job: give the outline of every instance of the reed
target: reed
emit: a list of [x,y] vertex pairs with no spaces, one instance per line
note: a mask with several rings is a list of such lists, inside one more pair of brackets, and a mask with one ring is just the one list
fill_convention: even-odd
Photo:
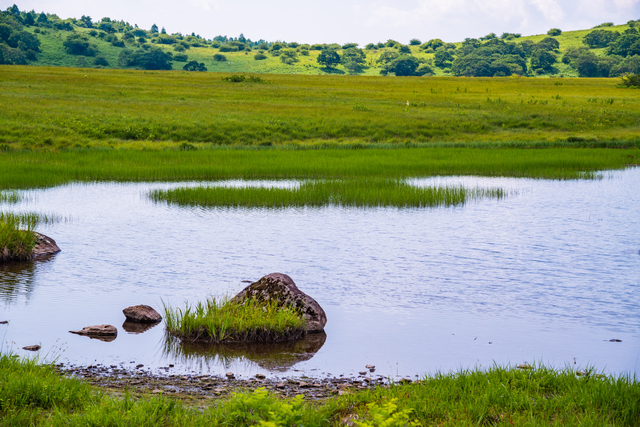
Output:
[[175,204],[191,206],[246,207],[274,208],[335,206],[350,207],[392,207],[405,208],[414,207],[419,208],[445,206],[460,206],[470,200],[485,198],[505,198],[506,192],[499,188],[478,188],[468,189],[461,186],[429,187],[412,186],[401,180],[387,179],[352,179],[350,180],[335,180],[305,181],[291,188],[210,186],[206,187],[185,187],[167,190],[156,190],[149,193],[150,198],[157,202],[164,201]]
[[214,343],[231,342],[275,342],[298,339],[306,333],[304,319],[299,312],[292,308],[279,306],[276,301],[263,304],[253,300],[247,300],[242,303],[237,303],[226,298],[219,299],[209,298],[205,303],[199,302],[193,307],[187,303],[184,309],[169,307],[165,304],[164,309],[166,329],[168,333],[185,341]]
[[20,194],[16,191],[4,190],[6,191],[0,191],[0,203],[17,203],[22,200],[22,198]]

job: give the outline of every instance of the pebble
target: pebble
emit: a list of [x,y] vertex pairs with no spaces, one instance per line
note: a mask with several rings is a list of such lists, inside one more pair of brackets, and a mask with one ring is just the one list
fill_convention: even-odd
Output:
[[25,350],[32,351],[36,351],[40,350],[41,346],[39,345],[32,345],[30,346],[26,346],[22,348]]
[[0,324],[8,324],[9,322],[5,320],[4,321],[0,321]]
[[525,363],[526,364],[521,364],[517,366],[517,368],[522,369],[534,369],[531,366]]
[[234,373],[232,372],[228,372],[225,374],[227,378],[231,379],[235,377]]
[[610,339],[609,342],[622,342],[622,340],[618,339]]
[[367,374],[367,372],[366,371],[363,371],[359,372],[359,376],[360,374],[362,376]]
[[256,378],[260,380],[263,380],[267,377],[263,374],[259,373],[255,375]]
[[365,366],[366,368],[372,370],[370,369],[375,369],[375,365],[367,365]]

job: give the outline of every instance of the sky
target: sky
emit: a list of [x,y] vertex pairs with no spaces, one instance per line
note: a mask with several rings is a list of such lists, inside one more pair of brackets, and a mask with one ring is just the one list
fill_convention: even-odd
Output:
[[96,22],[104,17],[136,24],[141,28],[148,29],[155,23],[169,33],[196,34],[209,39],[221,34],[234,38],[241,34],[253,40],[282,41],[304,43],[358,43],[362,46],[391,39],[406,43],[414,37],[424,42],[435,37],[450,42],[461,41],[468,37],[477,38],[493,32],[499,35],[506,32],[530,35],[546,33],[550,28],[559,28],[564,31],[587,29],[604,22],[624,23],[640,19],[640,0],[379,0],[375,1],[345,0],[306,1],[302,0],[181,0],[0,0],[0,9],[4,10],[16,3],[21,10],[54,13],[63,18],[89,16]]

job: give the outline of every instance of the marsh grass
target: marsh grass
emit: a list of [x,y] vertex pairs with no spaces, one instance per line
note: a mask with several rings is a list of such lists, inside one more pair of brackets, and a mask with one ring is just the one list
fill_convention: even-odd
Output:
[[202,408],[190,408],[177,401],[163,396],[134,398],[129,392],[120,397],[111,397],[82,381],[58,375],[52,365],[44,365],[5,354],[0,356],[0,422],[4,425],[65,426],[143,425],[148,426],[220,426],[277,425],[340,426],[353,419],[361,426],[399,426],[417,422],[422,425],[489,426],[525,425],[530,426],[602,426],[637,427],[640,423],[640,382],[628,376],[598,375],[594,369],[587,369],[584,375],[578,376],[570,369],[558,370],[537,366],[529,370],[496,366],[485,371],[469,370],[431,375],[410,384],[398,384],[336,396],[318,402],[304,401],[301,397],[283,398],[261,388],[253,392],[240,392]]
[[639,162],[640,149],[618,150],[595,148],[565,148],[531,149],[510,148],[488,149],[445,147],[398,149],[343,149],[316,147],[320,149],[235,149],[146,151],[142,150],[74,150],[59,152],[31,151],[17,151],[0,156],[0,188],[23,188],[44,187],[74,182],[115,181],[170,181],[238,179],[303,179],[400,178],[453,175],[501,176],[558,179],[583,179],[593,177],[593,172],[620,168]]
[[16,191],[6,190],[8,191],[0,191],[0,203],[17,203],[22,200],[22,198],[20,194]]
[[348,207],[395,207],[402,208],[417,207],[460,206],[470,200],[485,198],[505,198],[506,192],[499,188],[478,188],[468,189],[461,186],[429,187],[412,186],[401,180],[387,179],[354,179],[350,180],[335,180],[305,181],[292,188],[252,187],[229,187],[225,186],[205,187],[186,187],[167,190],[155,190],[148,195],[156,202],[163,201],[180,205],[234,207],[264,207],[268,208],[337,206]]
[[298,339],[306,333],[304,319],[297,310],[289,307],[280,307],[277,301],[262,303],[250,299],[241,303],[237,303],[227,298],[218,299],[210,298],[203,302],[199,302],[194,306],[187,303],[184,309],[169,307],[164,303],[165,324],[168,333],[185,341],[217,343],[230,342],[275,342]]

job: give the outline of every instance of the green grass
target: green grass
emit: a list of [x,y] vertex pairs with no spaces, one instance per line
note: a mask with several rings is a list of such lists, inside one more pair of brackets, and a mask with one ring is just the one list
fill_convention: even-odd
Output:
[[182,205],[197,206],[246,207],[261,207],[276,208],[280,207],[325,206],[330,205],[348,207],[420,207],[459,206],[470,200],[485,198],[505,198],[505,191],[499,188],[483,189],[479,188],[469,189],[462,187],[420,187],[410,185],[403,181],[390,179],[359,179],[351,180],[305,181],[291,188],[255,187],[229,187],[225,186],[207,187],[186,187],[167,190],[155,190],[148,195],[156,202],[161,201]]
[[[163,148],[170,147],[262,146],[385,145],[389,146],[454,144],[537,145],[639,146],[640,101],[634,90],[618,88],[619,79],[453,78],[394,78],[363,76],[327,76],[271,75],[262,77],[267,83],[235,83],[222,80],[230,74],[56,68],[42,67],[0,66],[0,150],[99,147]],[[611,100],[606,103],[593,103],[592,99]]]
[[352,420],[363,426],[399,426],[417,423],[421,425],[496,426],[526,425],[531,426],[601,426],[634,427],[640,423],[640,382],[627,376],[617,377],[598,375],[592,370],[581,376],[568,369],[559,371],[539,366],[529,370],[495,367],[485,371],[475,370],[431,375],[411,384],[398,384],[334,397],[318,402],[307,402],[300,397],[286,400],[264,390],[235,394],[227,399],[213,402],[200,410],[163,396],[134,398],[128,392],[122,397],[111,397],[76,379],[60,377],[50,365],[43,365],[5,355],[0,356],[0,418],[3,425],[66,426],[125,426],[134,425],[157,426],[274,426],[279,425],[338,426]]
[[4,190],[6,191],[0,191],[0,203],[17,203],[22,200],[22,198],[20,194],[16,191],[10,191]]
[[624,168],[628,164],[638,163],[640,149],[621,150],[573,148],[523,149],[507,148],[493,149],[457,148],[413,148],[409,149],[356,149],[290,150],[284,149],[171,151],[109,150],[74,150],[59,152],[35,151],[20,151],[0,154],[0,188],[10,189],[53,186],[73,182],[116,181],[165,181],[243,179],[313,179],[388,178],[394,179],[443,175],[468,175],[571,179],[593,177],[596,171]]
[[209,298],[205,303],[199,302],[193,307],[187,303],[185,309],[164,306],[165,325],[168,333],[185,341],[218,343],[227,342],[274,342],[298,339],[306,333],[304,318],[293,308],[279,306],[277,301],[262,304],[250,299],[240,304],[225,298],[221,299]]
[[46,223],[50,224],[61,220],[58,216],[54,215],[27,213],[18,213],[4,212],[0,211],[0,262],[23,260],[30,259],[37,240],[35,231],[36,227],[40,224]]

